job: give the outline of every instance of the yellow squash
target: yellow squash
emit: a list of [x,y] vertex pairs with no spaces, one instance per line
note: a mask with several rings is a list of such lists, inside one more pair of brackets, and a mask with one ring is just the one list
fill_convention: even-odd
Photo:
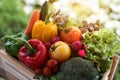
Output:
[[47,24],[44,23],[46,22],[39,20],[37,20],[34,25],[32,31],[32,38],[34,39],[38,39],[42,41],[42,42],[46,42],[49,41],[56,36],[57,36],[57,33],[58,29],[56,25],[54,23],[50,22]]

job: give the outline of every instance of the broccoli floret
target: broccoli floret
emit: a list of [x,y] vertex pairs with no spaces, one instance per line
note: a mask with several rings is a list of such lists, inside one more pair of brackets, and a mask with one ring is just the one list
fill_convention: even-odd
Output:
[[94,67],[94,65],[91,61],[83,59],[79,57],[74,57],[76,58],[73,58],[61,64],[59,72],[56,74],[56,79],[59,80],[99,80],[99,74],[98,70]]

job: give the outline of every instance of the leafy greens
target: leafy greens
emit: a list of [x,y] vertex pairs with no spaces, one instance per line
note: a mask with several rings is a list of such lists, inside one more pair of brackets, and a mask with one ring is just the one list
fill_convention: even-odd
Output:
[[95,63],[97,68],[99,68],[100,72],[104,72],[109,69],[110,64],[112,56],[116,53],[119,53],[120,51],[120,38],[115,34],[114,29],[110,29],[105,28],[101,29],[98,31],[94,31],[91,35],[88,33],[87,32],[83,34],[83,39],[82,41],[84,45],[87,45],[86,54],[86,56],[85,57],[90,60],[91,60]]

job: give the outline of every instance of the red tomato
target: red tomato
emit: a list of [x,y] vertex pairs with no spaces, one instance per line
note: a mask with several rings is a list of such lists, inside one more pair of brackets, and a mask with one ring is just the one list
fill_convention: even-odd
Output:
[[81,30],[77,27],[73,26],[69,27],[67,27],[63,29],[60,35],[60,38],[64,41],[71,44],[72,43],[75,41],[79,41],[81,38],[82,34]]

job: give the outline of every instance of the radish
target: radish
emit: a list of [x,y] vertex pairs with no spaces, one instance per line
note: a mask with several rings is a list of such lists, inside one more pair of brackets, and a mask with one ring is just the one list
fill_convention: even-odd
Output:
[[83,49],[86,49],[87,47],[87,45],[85,45],[84,44]]
[[79,50],[78,52],[78,56],[83,57],[85,56],[85,50]]
[[51,45],[51,43],[49,42],[45,42],[44,45],[47,49],[49,49]]
[[60,39],[57,35],[56,37],[52,38],[51,42],[52,44],[58,41],[60,41]]
[[76,41],[74,42],[70,45],[73,51],[77,51],[81,50],[82,46],[82,42],[80,41]]

